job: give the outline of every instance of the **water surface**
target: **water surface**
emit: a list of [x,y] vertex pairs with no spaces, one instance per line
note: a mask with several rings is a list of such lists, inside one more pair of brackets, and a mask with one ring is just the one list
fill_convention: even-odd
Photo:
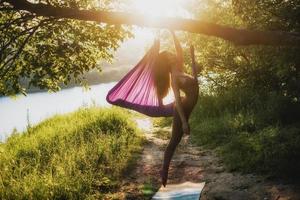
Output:
[[98,106],[102,106],[105,107],[110,105],[105,100],[107,92],[117,83],[114,82],[110,83],[105,83],[97,85],[90,86],[90,90],[86,91],[82,87],[78,87],[67,89],[62,90],[56,93],[52,93],[44,92],[28,94],[26,97],[21,95],[14,99],[7,97],[0,97],[0,141],[4,141],[12,132],[15,127],[19,131],[24,131],[28,125],[28,121],[31,125],[34,125],[45,119],[50,117],[56,114],[61,114],[71,112],[76,110],[81,107],[86,106],[90,106],[94,104]]

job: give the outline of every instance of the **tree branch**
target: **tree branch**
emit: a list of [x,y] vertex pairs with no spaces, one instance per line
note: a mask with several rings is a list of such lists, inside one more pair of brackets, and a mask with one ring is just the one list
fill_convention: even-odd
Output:
[[2,71],[3,69],[3,73],[1,73],[1,77],[4,77],[6,75],[10,68],[8,67],[5,69],[6,66],[11,63],[12,65],[14,62],[19,56],[28,42],[29,40],[43,23],[49,20],[44,20],[42,21],[37,25],[34,28],[25,39],[22,43],[15,55],[8,59],[0,68]]
[[225,26],[190,19],[168,18],[148,18],[142,15],[132,14],[120,12],[113,12],[89,10],[82,10],[70,8],[63,8],[41,3],[34,4],[24,0],[4,0],[14,6],[15,10],[24,10],[35,14],[39,16],[52,16],[58,18],[65,18],[111,24],[119,24],[134,25],[146,27],[163,28],[186,31],[193,33],[203,34],[218,37],[232,42],[238,45],[271,45],[278,46],[282,45],[295,46],[300,46],[300,38],[299,33],[293,33],[277,31],[258,31],[233,28]]
[[4,23],[0,23],[0,26],[2,30],[4,30],[8,29],[11,25],[15,24],[20,25],[20,24],[25,22],[34,18],[34,16],[32,15],[25,15],[27,16],[23,16],[15,19],[11,21],[8,20]]
[[[29,28],[28,28],[22,31],[18,34],[10,39],[6,44],[3,44],[3,47],[1,44],[0,53],[0,59],[2,55],[2,54],[6,49],[7,48],[14,42],[16,42],[17,39],[22,36],[28,34],[29,30],[30,32],[31,30],[37,28],[35,27],[31,27]],[[3,60],[0,60],[0,64],[2,61]]]

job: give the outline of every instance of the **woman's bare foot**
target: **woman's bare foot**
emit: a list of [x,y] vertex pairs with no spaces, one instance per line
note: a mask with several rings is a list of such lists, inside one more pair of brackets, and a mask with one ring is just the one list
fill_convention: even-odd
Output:
[[166,170],[160,170],[160,172],[159,172],[161,177],[161,181],[163,186],[166,187],[168,176],[168,171]]

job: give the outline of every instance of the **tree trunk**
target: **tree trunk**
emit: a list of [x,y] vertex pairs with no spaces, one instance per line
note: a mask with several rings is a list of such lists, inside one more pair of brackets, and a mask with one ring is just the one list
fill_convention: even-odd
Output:
[[142,26],[142,27],[165,28],[169,29],[187,31],[192,33],[203,34],[218,37],[232,42],[237,45],[269,45],[278,46],[282,45],[291,46],[300,46],[300,33],[293,33],[277,31],[256,31],[243,29],[239,29],[190,19],[170,18],[148,18],[142,15],[132,14],[120,12],[94,11],[92,10],[82,10],[70,8],[62,8],[40,3],[37,4],[31,3],[25,0],[4,0],[14,6],[15,10],[24,10],[35,14],[39,16],[50,16],[58,18],[65,18],[111,24],[121,25],[121,24]]

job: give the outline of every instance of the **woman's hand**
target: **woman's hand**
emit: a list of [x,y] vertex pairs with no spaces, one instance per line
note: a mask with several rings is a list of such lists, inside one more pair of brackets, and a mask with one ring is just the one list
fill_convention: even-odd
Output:
[[189,135],[190,133],[190,128],[188,123],[186,122],[182,124],[182,129],[184,134]]

